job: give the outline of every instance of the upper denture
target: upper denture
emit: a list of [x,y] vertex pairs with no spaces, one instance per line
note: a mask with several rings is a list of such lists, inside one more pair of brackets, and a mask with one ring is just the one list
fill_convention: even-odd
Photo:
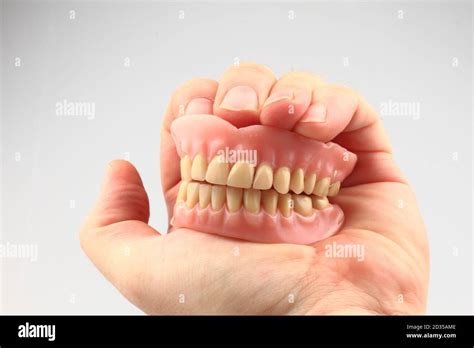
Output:
[[[184,181],[190,179],[218,184],[244,188],[268,189],[271,181],[278,193],[286,193],[289,189],[296,193],[301,193],[302,189],[307,194],[326,195],[329,190],[329,185],[343,181],[352,170],[356,162],[356,155],[334,143],[323,143],[283,129],[259,125],[254,125],[242,128],[237,128],[221,118],[211,115],[189,115],[175,120],[171,126],[171,133],[176,144],[178,153],[181,158],[181,175]],[[219,153],[225,153],[226,149],[233,151],[245,150],[256,151],[256,163],[229,163],[219,160]]]

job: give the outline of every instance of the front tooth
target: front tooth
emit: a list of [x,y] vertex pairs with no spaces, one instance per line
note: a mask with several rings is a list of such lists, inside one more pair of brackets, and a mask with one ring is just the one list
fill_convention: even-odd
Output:
[[225,187],[221,186],[212,186],[211,193],[211,205],[212,209],[216,211],[221,209],[224,203],[226,198],[225,191]]
[[211,185],[203,184],[202,183],[199,187],[199,207],[203,209],[204,208],[205,208],[210,204],[211,198]]
[[244,202],[244,206],[246,210],[252,213],[259,213],[260,210],[261,192],[260,190],[250,189],[248,190],[244,190],[244,196],[243,200]]
[[241,205],[242,200],[243,190],[240,188],[231,187],[227,187],[227,191],[226,198],[227,209],[231,212],[234,212],[239,210]]
[[273,185],[275,189],[278,193],[283,194],[287,193],[289,191],[290,177],[291,176],[290,171],[288,167],[280,167],[276,172],[274,177],[274,181]]
[[264,190],[266,191],[262,191],[262,204],[265,211],[270,214],[273,215],[276,213],[278,200],[278,194],[276,191],[272,190]]
[[295,212],[296,212],[304,216],[310,216],[312,213],[312,203],[311,198],[305,195],[293,195],[294,207]]
[[253,179],[254,171],[254,167],[248,163],[244,162],[236,162],[233,166],[229,174],[227,181],[227,185],[230,186],[240,188],[251,188]]
[[215,156],[211,161],[208,166],[205,178],[206,181],[213,184],[226,185],[230,169],[228,163],[221,160],[219,156]]
[[316,174],[314,173],[307,176],[305,177],[304,182],[304,191],[306,194],[310,194],[313,192],[316,181]]
[[201,155],[199,154],[194,157],[192,164],[191,173],[191,178],[194,180],[200,181],[204,181],[206,173],[207,167],[207,160]]
[[298,194],[304,191],[304,172],[302,168],[297,168],[291,175],[290,186],[290,190]]
[[181,183],[178,191],[176,203],[182,202],[186,200],[186,194],[188,183],[188,181],[182,181]]
[[290,194],[286,193],[288,194],[283,194],[279,195],[278,200],[278,208],[281,212],[284,217],[288,217],[290,216],[293,209],[294,204]]
[[187,197],[186,201],[187,207],[191,209],[192,208],[197,204],[199,196],[199,184],[194,182],[190,182],[187,186]]
[[324,197],[327,196],[330,182],[330,178],[329,177],[325,177],[317,182],[314,189],[313,194],[314,194],[320,197]]
[[180,161],[180,168],[181,176],[182,180],[186,181],[190,181],[191,179],[191,170],[192,162],[188,155],[185,155]]
[[336,196],[338,193],[340,189],[340,186],[341,184],[339,180],[338,182],[334,183],[329,186],[328,193],[327,195],[330,196]]
[[253,186],[254,189],[265,190],[267,190],[271,188],[273,183],[273,173],[272,169],[269,165],[265,163],[261,163],[257,169],[255,175]]
[[312,204],[315,209],[320,210],[324,209],[329,206],[329,202],[327,198],[328,197],[322,197],[314,196],[315,195],[311,196]]

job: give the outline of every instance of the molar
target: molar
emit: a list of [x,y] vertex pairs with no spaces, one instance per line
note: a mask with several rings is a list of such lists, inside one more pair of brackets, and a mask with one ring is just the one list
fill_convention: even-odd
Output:
[[329,186],[328,193],[327,195],[331,197],[334,196],[336,196],[339,192],[341,183],[339,181],[334,183]]
[[325,177],[324,179],[318,180],[315,186],[313,193],[314,194],[320,197],[324,197],[327,196],[330,182],[330,178],[329,177]]
[[327,197],[322,197],[314,196],[315,195],[311,196],[312,204],[315,209],[320,210],[327,208],[330,205],[328,200]]
[[311,198],[305,195],[294,195],[292,196],[294,203],[294,210],[301,215],[305,216],[309,216],[312,215],[312,203]]

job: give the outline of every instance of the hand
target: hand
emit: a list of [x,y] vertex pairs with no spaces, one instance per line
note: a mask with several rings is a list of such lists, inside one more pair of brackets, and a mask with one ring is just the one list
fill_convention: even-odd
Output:
[[[84,223],[80,235],[82,248],[102,273],[129,300],[145,312],[151,314],[352,314],[370,313],[383,314],[421,313],[425,311],[429,270],[426,234],[413,192],[392,157],[392,150],[380,120],[364,99],[350,89],[327,84],[315,75],[293,71],[277,81],[269,69],[260,65],[248,63],[227,69],[220,82],[202,79],[191,80],[178,89],[172,97],[165,115],[161,135],[161,171],[162,183],[170,217],[177,193],[179,178],[179,160],[168,129],[173,119],[187,105],[185,113],[209,113],[246,124],[256,118],[263,124],[286,128],[321,141],[333,140],[359,156],[354,172],[345,180],[339,195],[331,199],[345,212],[345,224],[336,235],[310,246],[285,244],[261,244],[226,238],[187,229],[176,229],[164,236],[148,225],[149,213],[148,198],[136,168],[126,161],[114,161],[109,164],[99,200]],[[255,112],[230,111],[219,107],[224,95],[236,83],[253,88],[257,105]],[[335,258],[325,253],[328,249],[343,245],[363,246],[364,256]],[[325,122],[299,122],[310,105],[317,105],[326,111]],[[289,92],[293,92],[294,115],[287,114],[288,100],[282,100],[264,105],[267,99]]]

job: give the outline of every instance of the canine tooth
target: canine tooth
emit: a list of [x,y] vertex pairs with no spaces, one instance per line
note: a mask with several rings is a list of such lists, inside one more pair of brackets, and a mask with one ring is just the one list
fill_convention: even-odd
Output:
[[201,208],[205,208],[210,204],[211,198],[211,185],[205,184],[200,184],[199,189],[199,207]]
[[341,185],[340,181],[339,181],[330,185],[328,191],[328,196],[336,196],[338,193],[340,189],[340,185]]
[[330,182],[330,178],[329,177],[325,177],[317,182],[314,189],[313,194],[314,194],[320,197],[324,197],[327,196]]
[[242,201],[243,190],[240,188],[231,187],[227,187],[226,201],[227,207],[227,209],[231,212],[239,211]]
[[271,188],[273,183],[273,173],[272,169],[269,165],[265,163],[261,163],[258,167],[256,171],[254,180],[253,184],[253,188],[256,189],[263,190],[267,190]]
[[188,155],[185,155],[180,161],[180,168],[181,176],[182,180],[186,181],[190,181],[191,179],[191,170],[192,162]]
[[182,181],[179,187],[176,203],[182,202],[186,200],[186,194],[188,183],[188,181]]
[[294,195],[292,196],[294,203],[294,211],[304,216],[310,216],[312,213],[312,202],[310,197],[305,195]]
[[276,213],[278,201],[278,194],[276,191],[272,190],[264,190],[266,191],[262,191],[262,201],[263,209],[268,213],[272,215]]
[[286,193],[288,194],[282,194],[278,196],[278,208],[281,212],[284,217],[288,217],[290,216],[293,209],[294,204],[290,194]]
[[290,171],[288,167],[281,167],[275,173],[273,185],[275,189],[278,193],[283,194],[287,193],[289,191],[290,177],[291,176]]
[[304,191],[304,172],[302,168],[297,168],[299,169],[294,170],[292,174],[291,175],[290,186],[290,190],[298,194]]
[[192,208],[197,204],[199,196],[199,184],[194,182],[190,182],[187,186],[187,193],[186,204],[188,208]]
[[324,209],[329,206],[329,202],[327,198],[328,197],[322,197],[314,196],[315,195],[311,196],[312,204],[315,209],[320,210]]
[[245,209],[252,213],[258,213],[260,210],[261,192],[260,190],[252,189],[247,189],[249,190],[244,190],[244,196],[243,200]]
[[240,188],[251,188],[253,179],[254,171],[254,167],[248,163],[244,162],[236,162],[230,171],[227,181],[227,185],[230,186]]
[[317,174],[313,173],[308,176],[305,177],[304,182],[304,191],[306,194],[310,194],[313,192],[316,181],[316,175]]
[[201,155],[199,154],[194,157],[192,164],[191,173],[191,178],[194,180],[200,181],[204,181],[206,173],[207,167],[207,160]]
[[219,156],[215,156],[211,161],[208,166],[205,178],[206,181],[213,184],[226,185],[228,176],[230,171],[229,164],[220,160]]
[[225,187],[221,186],[212,186],[211,191],[211,205],[212,209],[216,211],[221,209],[225,201],[226,197],[225,191]]

